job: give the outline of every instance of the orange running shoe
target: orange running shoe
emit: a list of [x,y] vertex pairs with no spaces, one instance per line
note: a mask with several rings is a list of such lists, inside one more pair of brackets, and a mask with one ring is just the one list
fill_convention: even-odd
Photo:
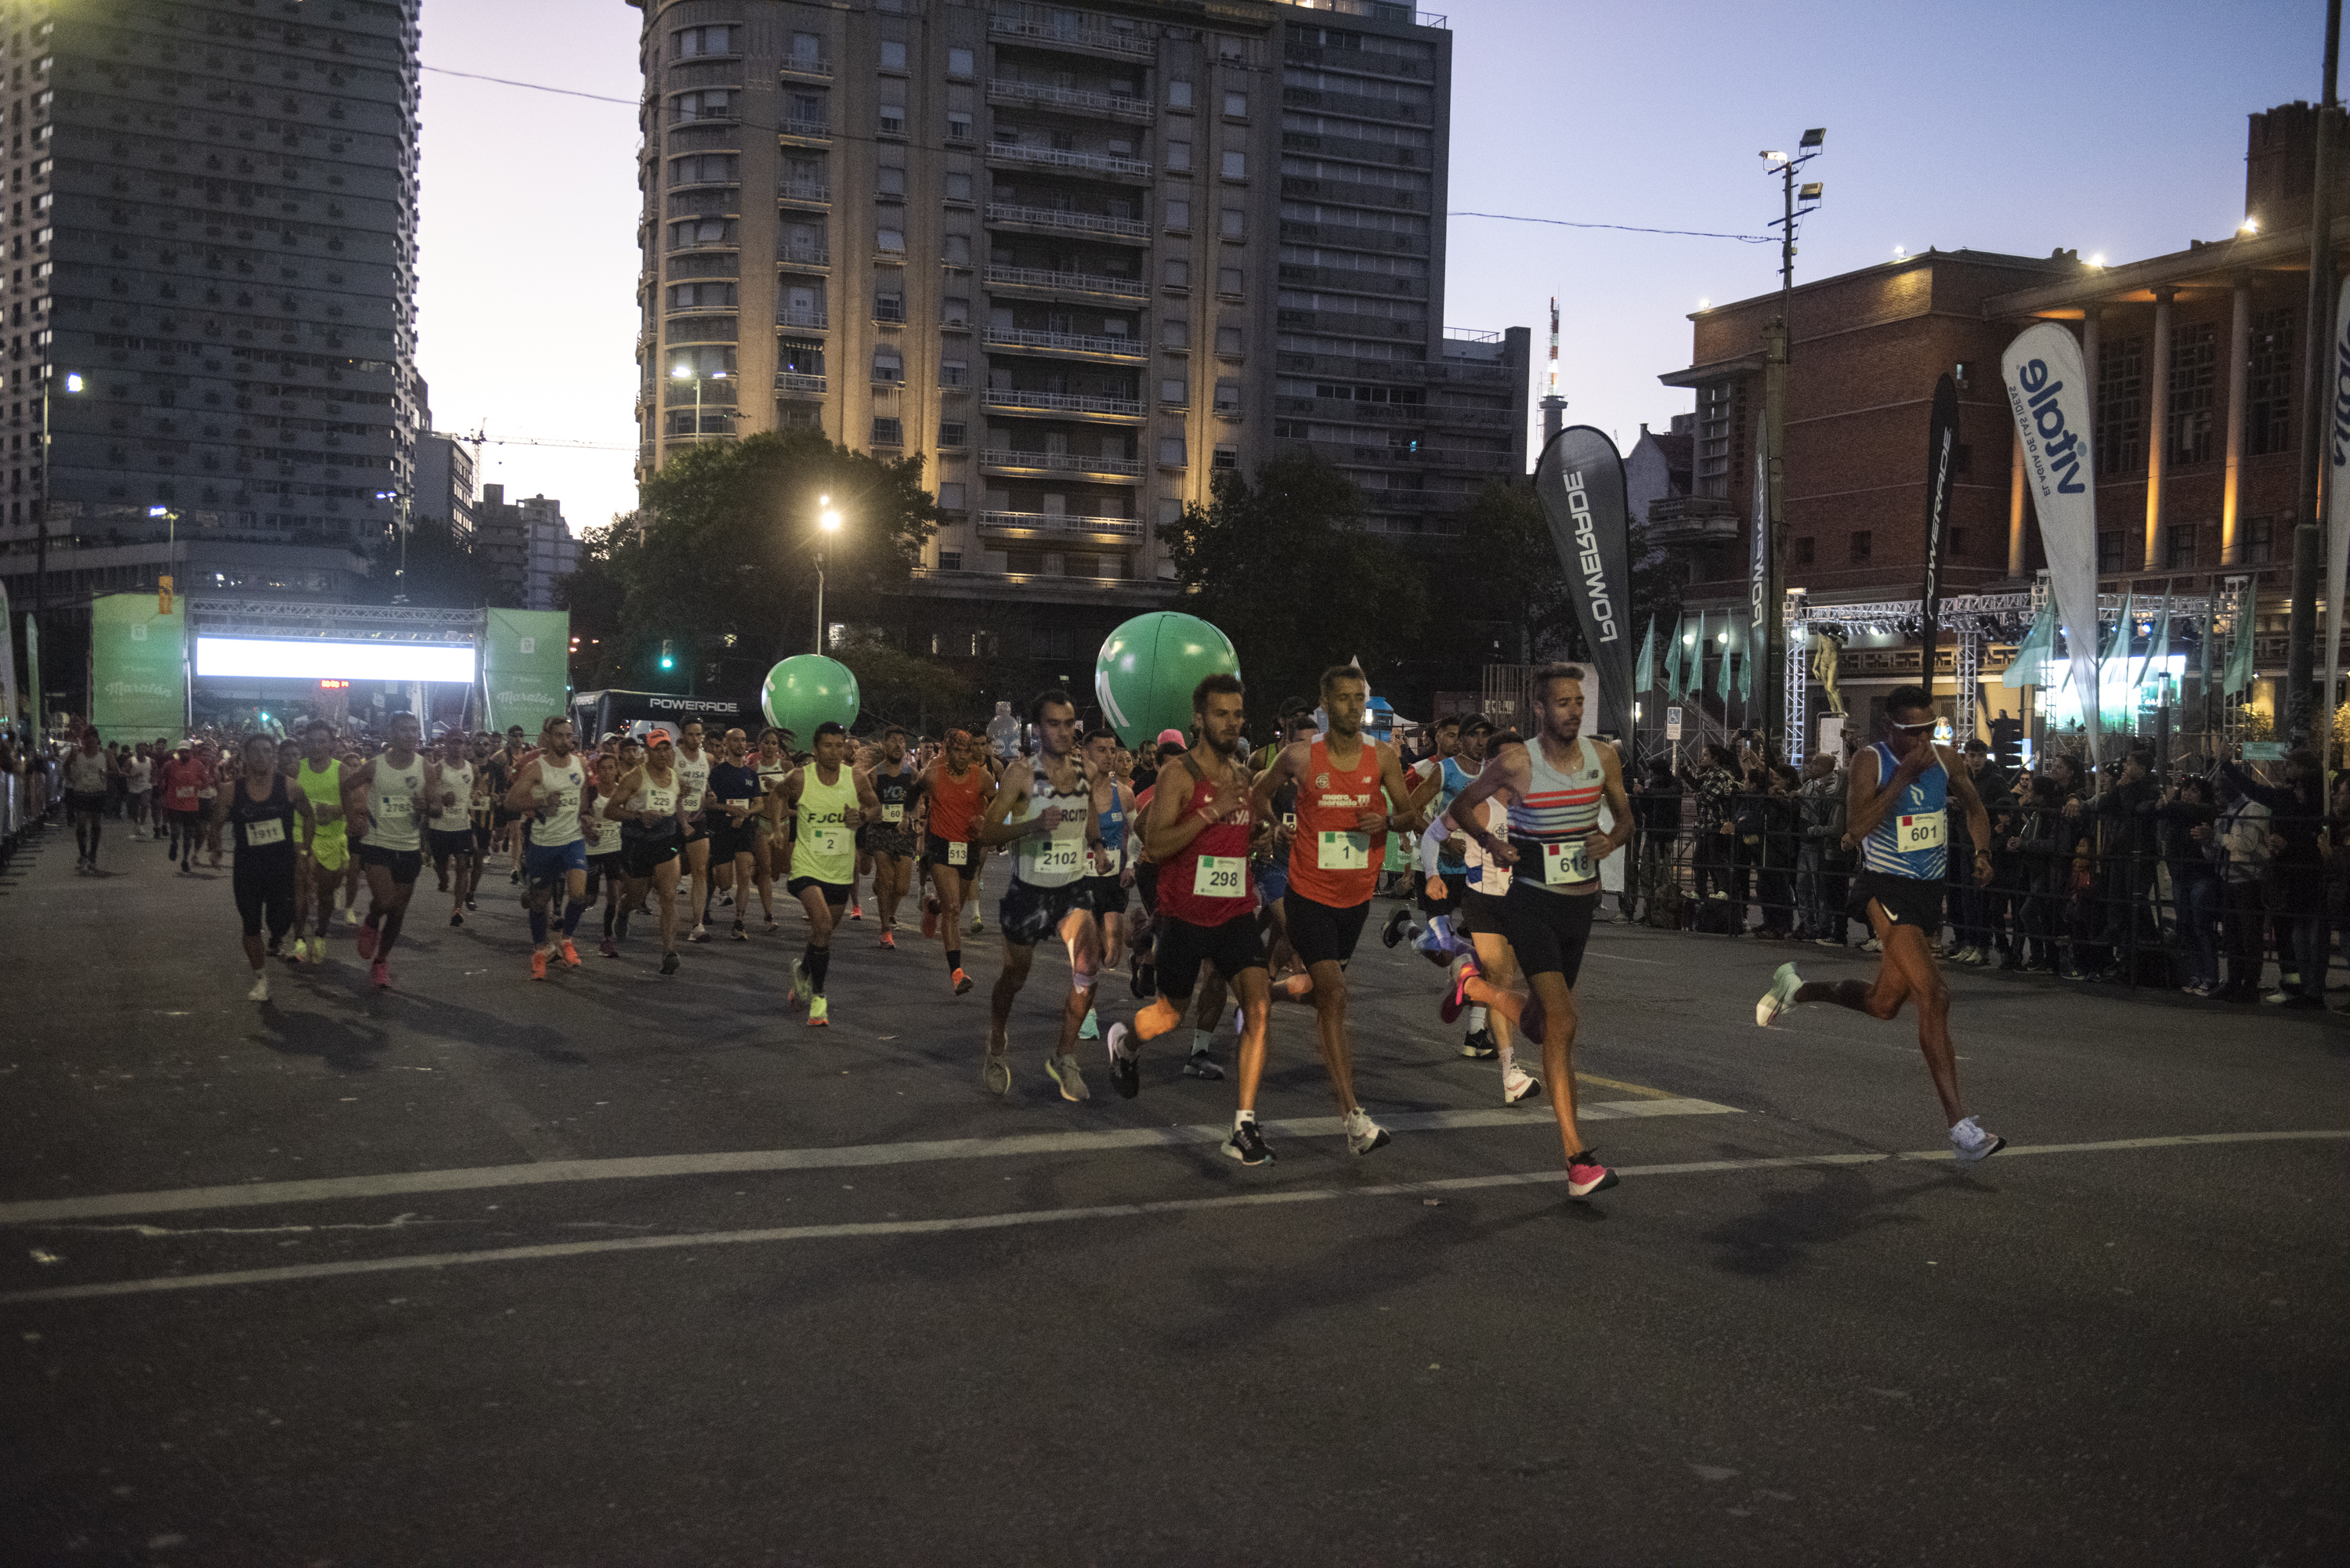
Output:
[[548,971],[547,956],[543,950],[535,950],[531,956],[531,967],[533,981],[546,981]]
[[879,945],[883,948],[893,950],[897,947],[893,931],[885,929],[879,935]]
[[560,953],[567,967],[579,967],[582,961],[577,950],[574,941],[567,937],[561,943]]
[[953,993],[959,997],[967,993],[972,989],[973,983],[963,969],[958,967],[952,973]]

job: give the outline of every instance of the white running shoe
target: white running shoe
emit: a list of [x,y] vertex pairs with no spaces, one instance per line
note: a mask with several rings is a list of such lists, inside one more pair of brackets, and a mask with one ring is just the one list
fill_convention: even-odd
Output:
[[1375,1123],[1359,1106],[1346,1116],[1346,1132],[1348,1147],[1356,1156],[1365,1156],[1391,1142],[1389,1132]]
[[1055,1054],[1047,1055],[1045,1062],[1046,1071],[1057,1085],[1063,1098],[1073,1103],[1089,1099],[1089,1090],[1075,1055],[1062,1055]]
[[255,975],[254,984],[248,992],[248,1000],[255,1002],[267,1002],[270,998],[270,988],[268,975],[265,969]]
[[2007,1145],[2005,1138],[1980,1127],[1976,1117],[1970,1116],[1951,1126],[1950,1135],[1956,1161],[1964,1164],[1977,1163]]
[[1758,1026],[1769,1027],[1779,1015],[1793,1006],[1795,993],[1803,983],[1793,962],[1789,961],[1778,967],[1770,988],[1756,1004],[1755,1014]]
[[1543,1086],[1539,1078],[1513,1064],[1503,1077],[1504,1105],[1515,1105],[1540,1094]]

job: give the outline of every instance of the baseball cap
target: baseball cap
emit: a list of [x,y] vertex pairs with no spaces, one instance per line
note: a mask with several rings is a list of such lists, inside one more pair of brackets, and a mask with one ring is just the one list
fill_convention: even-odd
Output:
[[1181,731],[1172,728],[1169,728],[1159,732],[1156,739],[1157,743],[1163,744],[1169,743],[1186,744],[1186,737]]
[[1482,714],[1471,714],[1461,719],[1460,727],[1463,734],[1478,732],[1491,732],[1495,726]]

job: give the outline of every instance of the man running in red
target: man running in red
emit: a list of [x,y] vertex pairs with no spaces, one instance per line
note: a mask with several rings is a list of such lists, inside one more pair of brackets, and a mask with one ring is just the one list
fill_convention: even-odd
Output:
[[192,862],[201,829],[199,822],[200,791],[208,785],[211,770],[196,759],[184,742],[162,767],[162,797],[172,842],[172,854],[179,862],[181,874],[192,875]]
[[980,759],[981,744],[969,731],[957,727],[949,731],[945,753],[923,776],[920,787],[928,801],[928,830],[925,842],[934,895],[924,905],[923,935],[941,938],[955,996],[967,994],[973,983],[963,970],[960,947],[961,912],[967,892],[976,901],[983,850],[974,841],[974,827],[993,800],[996,779]]

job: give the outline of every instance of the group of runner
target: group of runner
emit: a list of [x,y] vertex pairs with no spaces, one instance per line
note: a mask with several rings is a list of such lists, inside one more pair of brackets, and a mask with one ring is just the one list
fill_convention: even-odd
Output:
[[[536,738],[453,732],[427,747],[412,715],[393,714],[371,755],[317,721],[288,740],[246,736],[202,814],[233,837],[235,897],[255,1001],[269,999],[268,958],[318,964],[338,902],[380,989],[428,859],[463,926],[490,855],[504,848],[530,919],[530,978],[581,966],[577,929],[601,897],[602,955],[619,958],[633,915],[654,923],[662,975],[680,971],[679,941],[708,940],[714,910],[744,942],[755,894],[764,934],[778,933],[773,883],[800,906],[806,931],[785,989],[785,1006],[826,1026],[831,956],[869,877],[881,949],[897,949],[900,906],[915,897],[955,997],[973,990],[962,947],[988,854],[1011,861],[980,1079],[994,1096],[1012,1088],[1011,1012],[1046,940],[1065,949],[1069,978],[1044,1069],[1065,1100],[1089,1098],[1079,1044],[1102,1039],[1110,1083],[1123,1097],[1140,1093],[1142,1048],[1193,1021],[1186,1075],[1223,1079],[1211,1038],[1229,1002],[1238,1043],[1234,1121],[1222,1152],[1248,1166],[1274,1158],[1255,1115],[1272,1004],[1308,1006],[1350,1150],[1365,1156],[1391,1141],[1354,1094],[1347,971],[1393,845],[1416,845],[1425,877],[1419,908],[1385,929],[1445,966],[1440,1016],[1467,1023],[1463,1055],[1498,1059],[1505,1104],[1545,1094],[1561,1135],[1568,1194],[1580,1198],[1617,1182],[1580,1134],[1573,1063],[1579,971],[1599,897],[1599,864],[1629,836],[1631,815],[1616,749],[1583,734],[1583,679],[1575,666],[1546,666],[1534,680],[1532,740],[1472,719],[1444,734],[1438,755],[1412,768],[1365,727],[1370,689],[1359,669],[1336,665],[1322,676],[1319,711],[1284,712],[1280,739],[1252,756],[1243,749],[1244,690],[1230,674],[1199,683],[1189,735],[1169,731],[1139,759],[1107,729],[1081,734],[1075,700],[1055,689],[1031,704],[1027,755],[996,756],[979,730],[959,727],[917,755],[894,726],[864,749],[831,722],[795,757],[784,732],[729,730],[706,750],[702,725],[603,737],[583,755],[567,719],[549,718]],[[1876,766],[1855,768],[1848,822],[1866,863],[1853,897],[1885,948],[1877,980],[1808,985],[1783,965],[1756,1012],[1765,1027],[1799,1004],[1825,1002],[1887,1019],[1915,1002],[1919,1039],[1961,1161],[2002,1147],[1960,1105],[1944,987],[1921,924],[1941,879],[1948,809],[1983,815],[1962,769],[1930,741],[1931,705],[1915,688],[1895,692]],[[1101,981],[1125,960],[1136,1006],[1101,1029]],[[92,774],[67,766],[78,829]],[[1538,1071],[1516,1059],[1521,1041],[1536,1044]]]

